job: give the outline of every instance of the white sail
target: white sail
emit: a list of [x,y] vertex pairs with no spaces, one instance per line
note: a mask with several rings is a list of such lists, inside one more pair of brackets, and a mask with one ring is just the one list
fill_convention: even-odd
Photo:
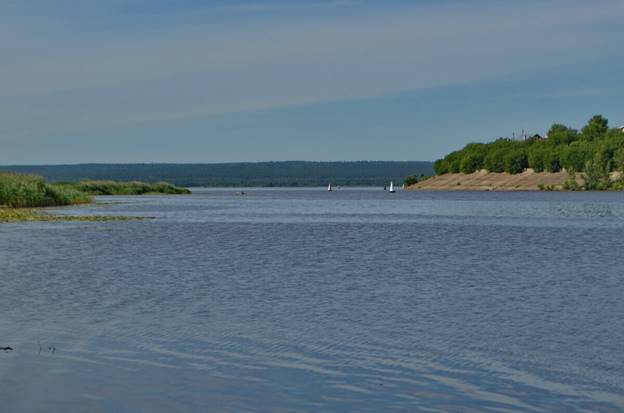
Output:
[[391,192],[395,192],[393,185],[393,183],[391,180],[390,185],[389,191]]
[[330,185],[329,183],[327,190],[328,191],[332,191],[331,183]]

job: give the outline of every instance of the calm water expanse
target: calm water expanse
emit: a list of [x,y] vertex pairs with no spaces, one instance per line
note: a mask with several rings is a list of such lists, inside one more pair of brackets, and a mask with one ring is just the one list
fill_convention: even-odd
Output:
[[327,191],[320,189],[253,189],[238,197],[235,190],[196,189],[195,195],[172,197],[99,198],[100,205],[58,210],[70,214],[143,215],[156,219],[130,222],[21,223],[0,225],[0,346],[11,345],[16,351],[0,353],[0,411],[9,412],[624,412],[624,193],[388,193],[376,188]]

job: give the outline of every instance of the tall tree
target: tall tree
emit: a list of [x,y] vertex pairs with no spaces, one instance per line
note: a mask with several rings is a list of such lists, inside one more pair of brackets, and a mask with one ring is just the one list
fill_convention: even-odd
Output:
[[601,115],[595,115],[589,120],[587,124],[582,130],[582,134],[583,138],[587,140],[592,141],[600,139],[605,136],[608,130],[608,120]]

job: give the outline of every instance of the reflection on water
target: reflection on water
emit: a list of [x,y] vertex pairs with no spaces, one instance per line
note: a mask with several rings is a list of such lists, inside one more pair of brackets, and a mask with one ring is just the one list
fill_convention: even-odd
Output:
[[245,190],[246,196],[234,196],[235,190],[198,190],[194,195],[181,197],[101,198],[101,205],[59,210],[71,214],[144,215],[154,220],[119,222],[24,223],[0,226],[1,298],[0,345],[12,345],[16,351],[0,354],[0,398],[4,411],[98,411],[107,412],[234,411],[333,411],[528,412],[619,411],[624,409],[624,313],[622,271],[624,260],[624,193],[397,193],[392,195],[378,189],[310,190]]

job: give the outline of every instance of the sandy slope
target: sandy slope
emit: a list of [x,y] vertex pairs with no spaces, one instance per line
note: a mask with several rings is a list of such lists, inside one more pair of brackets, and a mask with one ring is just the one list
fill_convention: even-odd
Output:
[[411,186],[407,189],[414,190],[469,190],[486,191],[490,190],[497,191],[517,191],[539,190],[538,184],[547,185],[559,186],[563,185],[567,177],[566,171],[555,173],[544,172],[536,173],[531,168],[522,173],[513,175],[506,173],[493,173],[483,170],[470,174],[464,174],[460,173],[435,176]]

